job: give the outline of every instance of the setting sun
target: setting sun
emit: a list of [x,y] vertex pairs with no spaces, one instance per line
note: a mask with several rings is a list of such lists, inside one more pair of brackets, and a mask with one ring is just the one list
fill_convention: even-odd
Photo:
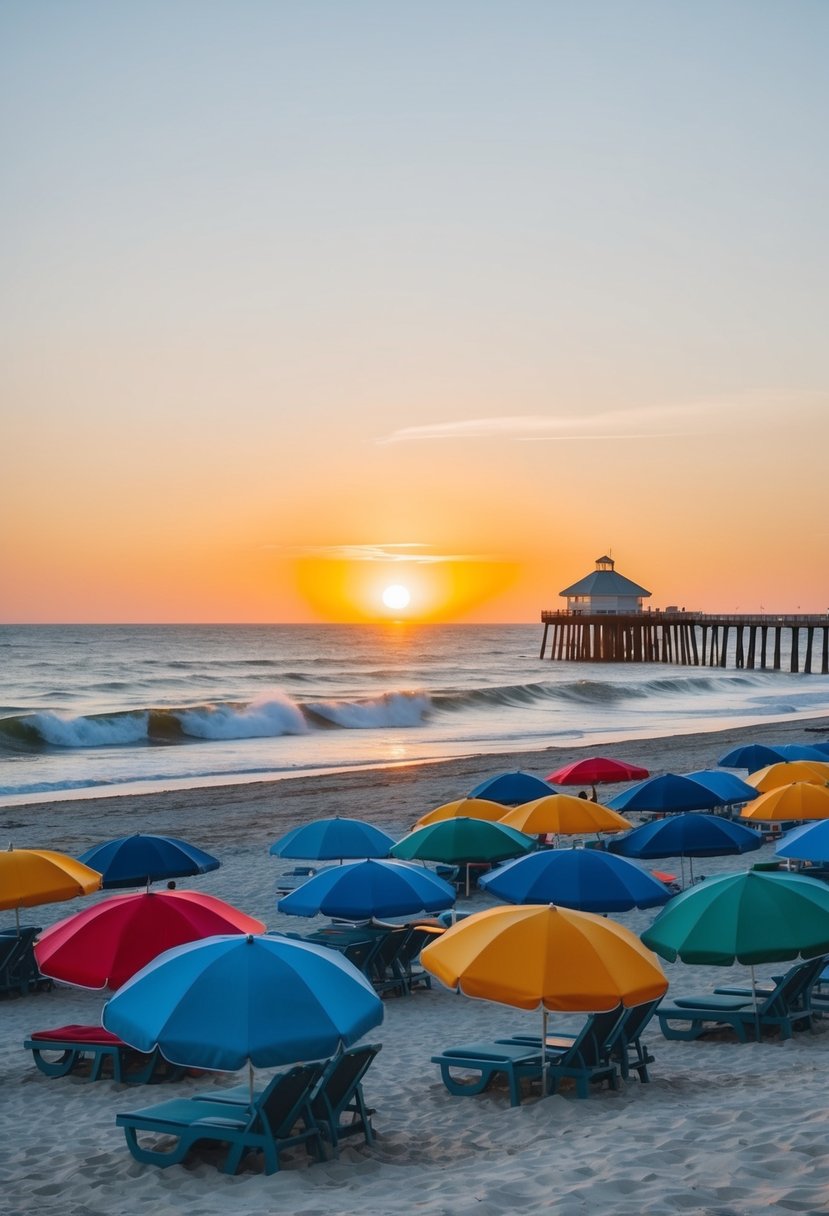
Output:
[[399,610],[406,608],[409,605],[411,598],[409,590],[404,586],[400,584],[392,584],[385,588],[382,594],[382,600],[384,605],[390,609]]

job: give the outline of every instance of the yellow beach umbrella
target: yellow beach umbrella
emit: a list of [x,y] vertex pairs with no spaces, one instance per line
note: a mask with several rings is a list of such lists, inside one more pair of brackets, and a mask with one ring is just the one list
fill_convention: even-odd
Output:
[[551,834],[556,835],[584,835],[596,832],[620,832],[629,829],[633,825],[620,814],[601,804],[566,794],[554,794],[528,802],[502,815],[501,823],[531,835]]
[[818,785],[829,785],[829,762],[825,763],[817,761],[791,761],[769,765],[750,775],[745,779],[747,784],[764,793],[777,788],[797,782],[806,782]]
[[0,909],[15,909],[19,926],[19,909],[68,900],[98,890],[101,886],[101,874],[66,854],[49,850],[33,849],[15,849],[10,845],[7,851],[0,852]]
[[504,814],[505,809],[503,804],[484,799],[466,797],[442,805],[426,813],[417,820],[413,827],[417,828],[447,819],[461,817],[474,818],[487,821],[499,821]]
[[543,904],[490,908],[460,921],[423,949],[421,965],[446,986],[463,994],[527,1010],[598,1012],[611,1010],[618,1005],[633,1006],[662,997],[669,984],[655,955],[629,929],[601,915]]
[[762,794],[747,805],[741,812],[741,818],[756,821],[791,821],[829,819],[829,786],[812,784],[805,781],[798,781],[786,786],[779,787]]

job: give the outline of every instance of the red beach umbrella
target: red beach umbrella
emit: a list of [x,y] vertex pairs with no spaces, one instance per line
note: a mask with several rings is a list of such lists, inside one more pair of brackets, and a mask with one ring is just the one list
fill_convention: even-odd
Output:
[[81,987],[117,989],[139,970],[167,949],[215,935],[264,933],[266,925],[221,900],[201,892],[168,890],[133,893],[111,897],[51,926],[42,933],[34,949],[38,966],[44,975]]
[[602,757],[586,757],[550,773],[545,780],[553,784],[562,785],[590,785],[595,795],[595,785],[602,783],[619,783],[627,781],[641,780],[650,776],[649,771],[645,768],[614,759]]

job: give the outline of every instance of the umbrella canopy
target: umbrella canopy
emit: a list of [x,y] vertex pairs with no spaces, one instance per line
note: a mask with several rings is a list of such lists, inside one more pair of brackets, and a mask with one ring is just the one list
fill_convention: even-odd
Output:
[[131,979],[104,1007],[103,1026],[138,1050],[150,1053],[157,1046],[168,1061],[185,1066],[234,1071],[246,1065],[272,1067],[325,1057],[354,1042],[383,1019],[383,1004],[366,978],[342,956],[327,948],[279,936],[231,936],[215,937],[168,950]]
[[197,892],[164,890],[112,896],[47,928],[41,935],[35,947],[35,956],[41,971],[51,978],[91,989],[118,988],[154,958],[169,948],[217,934],[247,934],[264,932],[264,924],[212,896]]
[[690,858],[690,877],[693,882],[693,858],[737,854],[758,849],[765,843],[761,834],[739,823],[715,815],[693,812],[685,813],[651,821],[636,828],[629,833],[608,842],[607,846],[611,853],[646,859],[669,857]]
[[625,858],[590,849],[565,849],[537,852],[505,863],[479,880],[479,885],[495,896],[511,903],[547,903],[588,912],[605,913],[660,906],[666,903],[671,894],[665,885]]
[[788,744],[775,745],[775,749],[787,761],[812,760],[823,761],[827,760],[827,753],[818,746],[802,743]]
[[102,888],[109,889],[148,884],[153,881],[197,875],[217,869],[221,864],[218,859],[183,840],[167,836],[137,834],[108,841],[90,848],[80,856],[79,861],[102,873]]
[[739,854],[760,848],[764,842],[761,834],[737,822],[708,814],[689,812],[643,824],[624,836],[618,837],[608,842],[607,847],[611,853],[646,859],[670,857],[703,857]]
[[669,773],[650,778],[615,796],[607,805],[621,813],[630,812],[672,813],[703,810],[725,805],[731,801],[701,783],[683,775]]
[[101,889],[101,874],[77,860],[59,852],[36,849],[15,849],[11,847],[6,851],[0,852],[0,909],[15,909],[65,901]]
[[717,761],[718,765],[730,768],[745,768],[750,772],[754,772],[770,764],[776,763],[784,759],[779,750],[771,745],[759,744],[740,745],[729,751]]
[[535,848],[535,841],[523,833],[503,824],[468,818],[455,818],[441,821],[415,830],[394,845],[391,851],[394,857],[407,860],[431,860],[454,864],[473,862],[495,862],[527,852]]
[[504,814],[505,808],[503,804],[485,799],[467,797],[444,804],[425,814],[416,821],[415,828],[424,826],[447,819],[461,817],[492,821],[498,821]]
[[627,830],[631,825],[629,821],[607,807],[575,796],[557,793],[529,802],[506,813],[501,820],[503,824],[529,834],[580,835],[603,832],[613,833]]
[[800,781],[789,785],[773,789],[759,796],[741,811],[740,818],[762,822],[794,820],[792,821],[829,818],[829,787]]
[[548,775],[544,780],[559,785],[590,785],[594,787],[601,783],[618,783],[628,781],[645,779],[650,775],[647,769],[618,760],[602,757],[587,757],[556,770]]
[[705,786],[721,797],[726,798],[729,803],[734,803],[750,801],[757,796],[757,791],[752,785],[732,773],[719,770],[698,770],[685,775]]
[[730,965],[737,961],[747,964],[784,961],[801,956],[806,958],[829,952],[829,887],[819,881],[798,875],[750,871],[708,879],[673,898],[641,936],[643,942],[661,956],[672,961],[678,958],[690,964]]
[[669,985],[656,959],[629,930],[604,917],[545,904],[491,908],[460,921],[422,950],[421,965],[450,989],[517,1008],[588,1012],[608,1011],[620,1004],[631,1006],[660,998]]
[[278,910],[283,913],[305,916],[323,914],[333,918],[361,920],[441,911],[451,907],[455,902],[456,894],[452,886],[425,868],[394,860],[365,860],[322,871],[278,901]]
[[808,823],[790,830],[775,848],[775,854],[780,857],[818,864],[829,862],[829,818]]
[[806,782],[817,785],[829,785],[829,761],[790,761],[772,764],[750,775],[747,779],[747,784],[753,788],[755,799],[758,791],[764,793],[777,788],[799,782]]
[[394,840],[372,824],[360,820],[341,817],[335,817],[316,821],[297,827],[272,844],[269,851],[271,855],[293,859],[341,860],[351,858],[387,857]]
[[514,806],[546,795],[554,792],[548,784],[540,778],[532,774],[518,770],[498,774],[479,784],[470,792],[469,796],[494,801],[506,806]]

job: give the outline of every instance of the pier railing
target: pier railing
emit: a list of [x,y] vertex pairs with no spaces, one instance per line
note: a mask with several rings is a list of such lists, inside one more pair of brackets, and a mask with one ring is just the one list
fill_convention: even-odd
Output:
[[557,610],[541,612],[544,629],[540,657],[554,660],[592,662],[656,662],[686,665],[727,667],[730,655],[736,668],[781,670],[785,650],[790,671],[829,674],[829,614],[717,614],[653,611],[620,615],[577,613]]

